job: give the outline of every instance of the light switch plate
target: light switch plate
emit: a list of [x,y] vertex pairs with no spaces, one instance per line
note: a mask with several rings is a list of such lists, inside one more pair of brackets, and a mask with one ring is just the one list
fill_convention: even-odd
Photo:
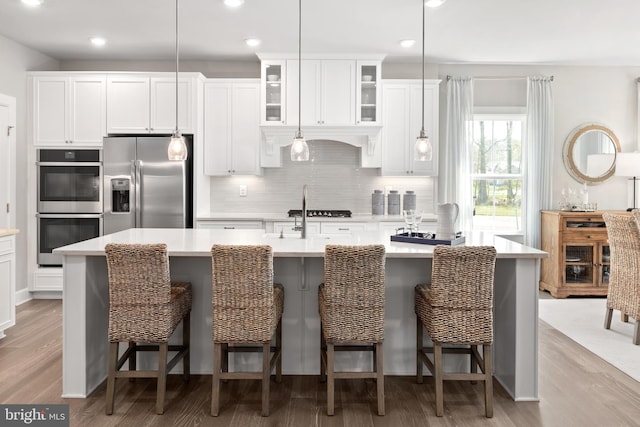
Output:
[[240,185],[239,188],[239,196],[244,197],[246,197],[248,189],[247,190],[247,185]]

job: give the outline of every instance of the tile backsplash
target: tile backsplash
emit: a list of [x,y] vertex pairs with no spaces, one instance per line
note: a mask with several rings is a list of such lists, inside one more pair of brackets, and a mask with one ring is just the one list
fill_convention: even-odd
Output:
[[[315,140],[308,142],[310,153],[310,162],[291,162],[289,154],[289,147],[283,147],[282,168],[263,168],[263,176],[245,176],[211,177],[211,210],[217,213],[285,213],[290,209],[301,209],[302,186],[308,183],[307,208],[312,209],[350,210],[355,214],[371,214],[371,195],[374,189],[384,190],[386,186],[403,193],[407,190],[414,190],[417,196],[417,209],[421,209],[426,213],[435,213],[435,196],[436,179],[431,177],[389,177],[379,176],[379,169],[360,168],[360,148],[336,141]],[[241,185],[247,185],[247,196],[241,198],[239,191]]]

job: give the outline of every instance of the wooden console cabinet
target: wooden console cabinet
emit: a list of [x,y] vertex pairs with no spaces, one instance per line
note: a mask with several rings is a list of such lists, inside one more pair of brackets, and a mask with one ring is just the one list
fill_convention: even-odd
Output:
[[603,211],[591,212],[541,211],[541,249],[549,253],[549,257],[541,261],[541,279],[539,285],[539,290],[548,290],[554,298],[563,298],[574,295],[583,296],[606,296],[608,291],[608,283],[610,271],[609,261],[610,255],[606,226],[602,217]]

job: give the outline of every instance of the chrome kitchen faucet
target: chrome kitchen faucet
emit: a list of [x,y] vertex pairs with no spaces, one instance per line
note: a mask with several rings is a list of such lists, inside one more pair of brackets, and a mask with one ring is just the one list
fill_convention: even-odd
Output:
[[301,231],[301,238],[306,240],[306,235],[307,227],[306,223],[307,211],[306,205],[307,191],[307,184],[303,184],[302,203],[302,210],[301,215],[302,217],[301,226],[294,225],[293,231]]

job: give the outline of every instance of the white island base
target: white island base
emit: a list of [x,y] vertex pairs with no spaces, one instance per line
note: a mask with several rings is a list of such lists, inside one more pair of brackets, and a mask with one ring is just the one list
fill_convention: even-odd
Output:
[[[319,318],[317,306],[317,289],[323,278],[323,257],[325,244],[385,244],[387,255],[385,271],[386,298],[385,313],[384,371],[389,375],[415,375],[416,365],[414,295],[414,285],[429,281],[434,246],[389,242],[389,236],[373,233],[342,236],[279,239],[265,234],[259,230],[218,230],[132,229],[56,249],[64,258],[63,331],[63,398],[85,398],[106,378],[107,367],[108,285],[104,247],[108,243],[168,243],[172,280],[190,281],[193,286],[193,304],[191,320],[191,369],[194,374],[212,374],[211,309],[211,269],[210,248],[212,244],[268,244],[273,247],[275,281],[284,285],[285,301],[283,317],[283,373],[295,375],[318,375],[320,368]],[[539,264],[545,253],[492,235],[474,234],[467,237],[466,245],[494,245],[498,253],[495,278],[495,309],[494,376],[516,401],[538,400],[537,344]],[[371,368],[371,357],[365,353],[339,353],[336,357],[338,369],[360,370]],[[232,363],[259,366],[256,354],[234,354]],[[459,360],[455,365],[468,366],[468,361]],[[173,339],[181,339],[179,327]]]

